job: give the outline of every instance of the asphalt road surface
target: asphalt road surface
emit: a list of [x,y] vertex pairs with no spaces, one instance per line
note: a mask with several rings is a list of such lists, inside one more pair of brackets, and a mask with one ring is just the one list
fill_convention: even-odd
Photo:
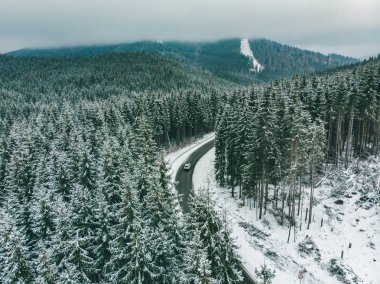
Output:
[[[178,194],[182,197],[180,203],[184,213],[188,213],[190,210],[190,204],[189,206],[192,190],[192,178],[195,166],[198,161],[209,151],[214,147],[214,139],[199,148],[193,152],[190,156],[180,167],[176,175],[176,187]],[[243,278],[242,284],[253,284],[255,283],[248,275],[242,267],[243,274],[244,280]],[[188,170],[184,170],[184,163],[191,163],[191,168]]]

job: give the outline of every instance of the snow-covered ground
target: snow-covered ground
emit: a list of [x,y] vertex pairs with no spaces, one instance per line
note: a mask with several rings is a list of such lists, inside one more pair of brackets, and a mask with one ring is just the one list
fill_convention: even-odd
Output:
[[254,56],[249,44],[249,40],[247,39],[243,39],[241,40],[241,44],[240,53],[249,58],[251,65],[250,71],[259,72],[261,72],[263,69],[264,71],[264,66],[260,64]]
[[[299,283],[298,275],[301,270],[305,270],[304,277],[301,283],[351,283],[361,283],[380,284],[380,210],[378,205],[370,206],[360,205],[365,194],[360,188],[360,183],[365,184],[366,174],[362,176],[356,176],[353,169],[339,172],[337,180],[331,172],[331,177],[325,177],[315,190],[315,199],[317,204],[314,208],[313,221],[309,230],[304,220],[300,230],[298,221],[295,243],[292,228],[291,242],[287,244],[288,230],[287,226],[280,226],[272,214],[267,213],[262,220],[258,219],[255,209],[248,206],[242,207],[240,200],[231,198],[230,189],[221,188],[215,183],[213,164],[215,154],[213,148],[195,166],[193,179],[194,189],[199,190],[209,184],[215,200],[217,208],[221,212],[226,211],[231,221],[234,236],[239,247],[239,252],[247,270],[254,274],[255,269],[265,263],[276,270],[276,276],[273,283],[278,284]],[[335,274],[343,274],[340,282],[336,276],[328,273],[332,266],[331,259],[337,259],[334,266]],[[346,188],[343,194],[336,193],[343,183]],[[299,248],[300,244],[306,253],[300,252]],[[369,168],[369,172],[377,169]],[[309,200],[306,195],[305,203]],[[351,242],[353,247],[348,248]],[[321,228],[322,217],[324,221]],[[342,250],[344,254],[341,261]]]

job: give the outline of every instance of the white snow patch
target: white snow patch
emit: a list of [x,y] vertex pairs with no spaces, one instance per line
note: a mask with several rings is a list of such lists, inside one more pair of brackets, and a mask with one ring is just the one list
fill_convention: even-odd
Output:
[[241,42],[241,54],[242,54],[247,57],[253,57],[253,53],[250,47],[248,39],[242,39]]
[[250,71],[256,72],[260,72],[264,70],[264,66],[259,63],[254,56],[252,51],[250,47],[248,39],[243,39],[241,40],[241,44],[240,53],[249,58],[250,65]]
[[[208,183],[219,212],[227,211],[233,230],[233,236],[236,240],[245,268],[254,275],[255,268],[259,268],[264,262],[270,267],[276,269],[276,276],[272,284],[299,283],[298,274],[300,270],[306,269],[302,283],[341,283],[335,276],[331,276],[327,270],[329,261],[334,258],[340,261],[341,250],[345,251],[342,264],[349,269],[359,279],[350,283],[357,283],[376,284],[380,283],[380,211],[377,205],[368,209],[358,207],[356,203],[360,198],[361,193],[352,194],[348,197],[342,197],[344,205],[335,204],[337,198],[331,197],[332,187],[330,180],[323,181],[315,190],[316,205],[313,209],[314,215],[309,231],[303,218],[297,217],[296,242],[293,241],[293,228],[290,243],[287,244],[288,227],[280,226],[273,215],[269,212],[259,221],[255,208],[247,206],[242,206],[241,201],[237,197],[231,198],[231,188],[222,188],[217,185],[215,180],[213,162],[215,158],[215,152],[213,148],[196,164],[193,177],[193,185],[196,190],[202,190]],[[316,244],[321,255],[319,263],[311,256],[301,256],[298,250],[298,244],[306,238],[306,234]],[[264,238],[254,237],[247,232],[249,231],[241,226],[241,221],[268,235]],[[323,227],[319,226],[323,217],[324,221]],[[238,187],[235,191],[235,196],[238,196]],[[301,219],[302,228],[298,227]],[[353,247],[348,248],[350,241]],[[308,200],[308,194],[305,199],[306,204]],[[268,208],[272,209],[272,205],[268,204]],[[306,205],[303,209],[304,213]]]

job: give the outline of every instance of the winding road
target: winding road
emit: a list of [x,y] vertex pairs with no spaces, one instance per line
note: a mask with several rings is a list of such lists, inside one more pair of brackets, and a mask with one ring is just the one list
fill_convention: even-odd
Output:
[[[190,210],[190,198],[192,190],[192,178],[195,166],[198,161],[209,151],[214,147],[214,140],[210,140],[212,141],[206,143],[193,152],[189,157],[180,167],[176,175],[176,188],[180,196],[182,196],[180,203],[184,213],[188,213]],[[248,274],[243,266],[241,266],[243,273],[244,280],[243,278],[242,284],[255,284],[255,283]],[[183,169],[185,163],[191,163],[191,167],[188,171]]]

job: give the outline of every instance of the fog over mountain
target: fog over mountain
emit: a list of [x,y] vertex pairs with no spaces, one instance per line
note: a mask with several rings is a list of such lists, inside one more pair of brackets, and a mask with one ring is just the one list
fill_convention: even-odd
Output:
[[12,0],[2,0],[0,15],[0,53],[27,47],[46,47],[127,42],[146,39],[157,40],[212,40],[231,37],[266,38],[308,49],[329,53],[334,52],[358,58],[380,52],[380,19],[377,14],[380,9],[380,2],[375,0],[330,0],[291,0],[281,1],[271,0],[267,1],[249,0],[195,0],[191,1],[177,0],[155,0],[125,1],[117,0],[105,1],[97,0],[65,1],[59,0],[55,1],[41,0],[30,1]]

